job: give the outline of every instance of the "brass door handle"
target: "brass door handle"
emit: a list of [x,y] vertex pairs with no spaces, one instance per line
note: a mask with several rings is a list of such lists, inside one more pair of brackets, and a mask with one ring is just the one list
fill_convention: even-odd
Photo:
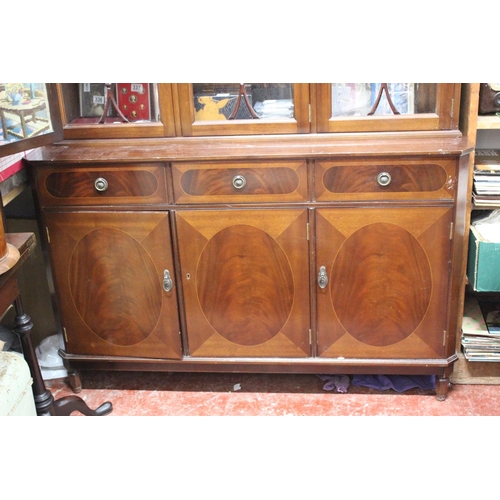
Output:
[[164,270],[163,287],[163,288],[165,292],[169,292],[172,290],[173,286],[173,282],[170,276],[170,274],[169,270]]
[[328,277],[327,275],[325,266],[321,266],[318,275],[317,281],[320,288],[323,289],[328,285]]

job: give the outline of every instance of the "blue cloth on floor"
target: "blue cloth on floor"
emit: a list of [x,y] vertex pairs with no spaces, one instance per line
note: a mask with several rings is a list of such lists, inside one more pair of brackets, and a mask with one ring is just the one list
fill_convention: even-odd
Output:
[[420,388],[426,390],[435,389],[435,375],[428,376],[424,375],[414,376],[390,375],[354,375],[351,382],[354,386],[362,386],[380,390],[387,390],[392,389],[400,393],[413,388]]
[[347,392],[349,384],[349,377],[344,375],[317,375],[322,381],[326,382],[322,389],[328,391],[335,390],[336,392],[345,393]]

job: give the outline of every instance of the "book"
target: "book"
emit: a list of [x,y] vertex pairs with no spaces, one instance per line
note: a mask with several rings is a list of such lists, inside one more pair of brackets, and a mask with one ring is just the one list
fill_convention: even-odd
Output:
[[489,306],[485,318],[478,299],[472,296],[467,296],[464,305],[464,311],[462,323],[462,334],[461,343],[463,352],[466,359],[470,361],[481,361],[496,362],[500,361],[500,327],[500,313],[500,309],[492,309]]
[[480,195],[500,195],[500,163],[498,170],[478,170],[475,167],[473,174],[473,193]]
[[474,164],[476,170],[481,171],[491,171],[493,172],[500,171],[500,149],[477,149],[475,153],[475,157]]
[[486,325],[490,333],[500,333],[500,310],[494,310],[489,312],[488,312],[486,316]]
[[475,168],[474,173],[474,180],[478,182],[498,182],[500,178],[500,170],[494,170],[490,171],[484,170],[476,170]]
[[478,195],[474,193],[473,196],[473,202],[475,206],[480,207],[490,207],[495,208],[500,207],[500,196],[488,195]]

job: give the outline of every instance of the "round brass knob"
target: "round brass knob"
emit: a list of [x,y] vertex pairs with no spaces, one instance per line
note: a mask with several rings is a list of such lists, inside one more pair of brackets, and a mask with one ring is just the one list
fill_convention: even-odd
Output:
[[102,178],[97,178],[95,181],[94,185],[96,190],[99,192],[103,192],[107,190],[108,188],[108,183],[106,179]]
[[236,175],[233,179],[232,183],[233,185],[236,189],[240,189],[244,188],[246,184],[246,180],[244,176],[240,175]]
[[392,179],[390,174],[387,172],[383,172],[379,174],[378,173],[377,180],[378,184],[383,187],[387,186],[391,183]]

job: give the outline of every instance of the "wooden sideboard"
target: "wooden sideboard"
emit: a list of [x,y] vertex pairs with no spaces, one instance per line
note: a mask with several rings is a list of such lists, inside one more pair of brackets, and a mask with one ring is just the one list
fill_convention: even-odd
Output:
[[[313,113],[310,124],[302,107],[295,124],[273,128],[245,120],[220,125],[190,122],[190,87],[174,84],[160,94],[168,100],[179,99],[164,137],[143,137],[146,132],[138,125],[124,124],[122,139],[119,124],[79,128],[69,123],[67,140],[31,151],[27,159],[53,286],[57,317],[66,342],[62,355],[74,390],[79,391],[82,369],[124,370],[436,375],[436,395],[445,400],[461,325],[470,202],[472,137],[470,119],[477,104],[477,86],[461,93],[458,85],[438,85],[439,115],[415,119],[394,117],[340,124],[324,113]],[[312,95],[315,108],[319,110],[325,87],[299,85],[296,104],[301,107]]]
[[[458,272],[464,257],[470,146],[463,138],[363,137],[344,139],[310,136],[300,139],[287,137],[226,138],[209,145],[202,139],[141,140],[131,144],[90,141],[60,143],[31,153],[29,163],[50,259],[62,331],[65,338],[64,360],[72,373],[87,368],[127,370],[244,371],[330,373],[437,374],[437,395],[444,399],[454,360],[463,274]],[[79,386],[78,376],[72,378],[75,391]]]

